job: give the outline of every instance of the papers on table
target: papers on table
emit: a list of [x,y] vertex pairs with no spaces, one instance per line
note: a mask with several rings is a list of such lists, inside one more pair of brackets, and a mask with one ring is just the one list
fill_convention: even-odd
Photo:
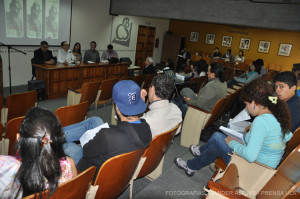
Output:
[[97,133],[103,128],[109,128],[109,127],[108,123],[105,123],[93,129],[86,131],[80,138],[80,143],[82,147],[96,136]]
[[86,62],[91,64],[96,62],[91,61],[88,61]]
[[243,133],[238,132],[222,126],[221,125],[220,129],[222,132],[231,137],[239,142],[243,144],[245,144],[244,142]]

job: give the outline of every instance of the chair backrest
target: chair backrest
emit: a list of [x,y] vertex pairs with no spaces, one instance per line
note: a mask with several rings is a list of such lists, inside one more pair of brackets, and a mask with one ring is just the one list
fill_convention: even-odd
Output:
[[242,62],[239,62],[236,69],[240,71],[248,71],[249,67],[249,66]]
[[55,111],[55,115],[57,116],[60,121],[60,122],[63,127],[73,124],[78,123],[84,120],[86,116],[88,111],[89,103],[90,102],[86,101],[79,104],[68,106],[63,107],[59,108]]
[[112,91],[113,87],[118,80],[119,79],[112,79],[108,80],[104,80],[101,85],[100,87],[101,93],[99,99],[99,101],[110,100],[108,99],[112,98]]
[[141,87],[145,79],[146,75],[140,75],[138,76],[134,76],[133,81],[135,82]]
[[298,127],[293,133],[293,137],[291,138],[289,142],[287,142],[286,147],[285,153],[283,157],[284,160],[300,143],[300,127]]
[[224,67],[233,68],[235,68],[235,62],[227,61],[229,62],[225,62]]
[[179,123],[176,127],[162,134],[158,135],[154,138],[152,140],[150,144],[143,154],[143,157],[147,157],[137,177],[138,178],[144,177],[145,176],[149,174],[156,169],[156,168],[159,164],[167,149],[169,144],[174,136],[181,123]]
[[157,74],[147,74],[144,80],[143,89],[145,89],[149,88],[150,83],[151,84],[153,77]]
[[106,198],[104,199],[116,198],[125,190],[129,183],[132,177],[142,155],[145,149],[139,149],[132,152],[119,155],[111,158],[106,161],[101,167],[97,175],[94,185],[99,185],[99,187],[95,198]]
[[6,102],[6,108],[8,108],[7,122],[8,121],[17,117],[24,116],[28,110],[32,107],[34,107],[37,101],[37,91],[33,90],[35,91],[31,91],[23,93],[19,93],[8,95]]
[[202,77],[192,78],[191,81],[195,83],[194,91],[197,93],[198,93],[199,89],[203,87],[203,85],[207,78],[207,76],[200,76]]
[[[299,192],[300,182],[300,145],[298,145],[289,155],[278,168],[276,173],[267,183],[261,190],[258,194],[257,197],[258,199],[262,198],[266,199],[270,198],[274,199],[279,198],[283,198],[290,194],[295,198],[299,198],[300,194],[295,192]],[[272,194],[266,195],[267,192],[272,193],[278,193],[276,194]]]
[[96,81],[94,82],[85,82],[82,86],[80,90],[81,96],[80,102],[83,102],[88,101],[90,105],[91,104],[95,102],[98,91],[101,84],[101,81]]
[[[87,192],[93,180],[94,174],[95,176],[96,167],[92,166],[74,178],[70,180],[59,185],[56,191],[50,197],[51,199],[72,198],[85,198]],[[43,196],[42,199],[44,199],[48,198],[49,191],[47,190]],[[24,198],[25,199],[34,199],[35,197],[35,193],[31,195]]]
[[133,77],[131,76],[127,76],[129,77],[123,77],[119,78],[118,82],[119,81],[126,80],[133,80]]
[[16,140],[16,136],[19,131],[20,126],[25,116],[21,116],[23,117],[19,117],[12,119],[7,123],[5,131],[5,138],[8,139],[9,139],[9,147],[8,154],[11,155],[15,155],[14,145]]
[[223,98],[219,100],[215,105],[210,113],[211,113],[211,117],[210,118],[206,124],[204,128],[205,128],[211,125],[214,121],[218,120],[223,113],[224,108],[223,106],[227,99],[228,98]]

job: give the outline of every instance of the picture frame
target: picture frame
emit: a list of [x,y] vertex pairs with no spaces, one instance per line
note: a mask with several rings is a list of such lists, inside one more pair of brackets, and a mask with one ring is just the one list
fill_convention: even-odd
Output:
[[242,38],[241,37],[240,42],[239,48],[245,50],[249,50],[250,49],[251,39],[247,38]]
[[227,47],[231,47],[232,41],[232,36],[228,36],[224,35],[222,39],[222,46]]
[[280,44],[278,52],[279,57],[280,56],[290,56],[290,53],[292,48],[292,44]]
[[215,34],[213,34],[207,33],[206,36],[205,43],[208,44],[213,45],[215,41]]
[[265,53],[269,53],[269,50],[271,42],[267,41],[263,41],[261,40],[259,41],[258,52]]
[[199,32],[191,32],[190,37],[190,41],[193,42],[198,42],[199,34]]

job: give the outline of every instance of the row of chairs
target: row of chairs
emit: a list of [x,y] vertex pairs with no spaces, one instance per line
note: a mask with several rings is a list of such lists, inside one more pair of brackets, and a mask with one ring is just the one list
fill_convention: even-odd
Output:
[[[92,186],[98,186],[98,189],[95,194],[95,199],[103,198],[107,199],[116,198],[130,185],[130,198],[132,198],[133,183],[135,179],[141,178],[149,175],[152,179],[157,177],[161,174],[164,155],[169,145],[181,123],[176,126],[176,127],[169,131],[153,138],[149,146],[146,150],[140,149],[132,152],[119,155],[111,158],[102,165]],[[56,191],[50,198],[54,199],[59,198],[84,198],[89,194],[89,198],[93,198],[91,191],[88,193],[89,188],[93,180],[95,172],[95,167],[91,167],[73,179],[58,186]],[[35,198],[34,193],[33,195],[26,197],[26,199],[31,199]],[[47,191],[43,198],[47,198],[49,191]]]

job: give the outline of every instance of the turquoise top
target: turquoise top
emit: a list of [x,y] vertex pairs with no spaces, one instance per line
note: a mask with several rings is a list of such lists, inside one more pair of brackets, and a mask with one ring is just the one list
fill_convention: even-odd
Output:
[[257,72],[253,71],[250,72],[249,71],[246,78],[244,78],[238,77],[237,80],[237,82],[246,83],[248,83],[255,79],[259,77],[259,74]]
[[234,140],[229,143],[229,147],[235,151],[236,153],[250,162],[258,161],[259,162],[270,167],[275,168],[277,167],[283,155],[285,147],[285,143],[290,140],[292,136],[292,132],[286,133],[284,139],[282,134],[280,125],[276,118],[271,114],[263,114],[256,117],[253,122],[249,131],[245,136],[245,140],[246,146]]

